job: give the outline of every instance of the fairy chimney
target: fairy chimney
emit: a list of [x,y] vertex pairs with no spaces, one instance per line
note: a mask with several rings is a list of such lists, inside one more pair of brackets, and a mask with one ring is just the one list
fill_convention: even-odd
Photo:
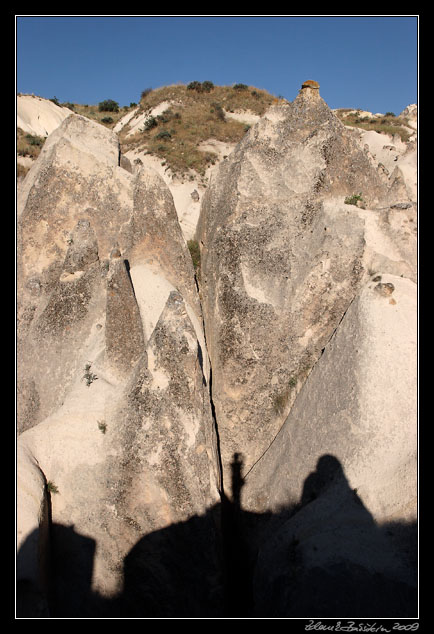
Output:
[[313,80],[308,80],[303,83],[301,88],[302,90],[308,88],[316,90],[319,90],[320,85],[319,84],[319,83]]

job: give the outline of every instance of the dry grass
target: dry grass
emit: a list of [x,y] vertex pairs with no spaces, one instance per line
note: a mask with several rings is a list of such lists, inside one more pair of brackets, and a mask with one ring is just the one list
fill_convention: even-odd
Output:
[[[120,119],[133,109],[132,107],[126,107],[120,108],[118,112],[104,111],[99,111],[99,105],[84,105],[68,103],[69,104],[60,104],[68,107],[75,113],[96,121],[109,128],[113,128]],[[113,121],[107,123],[103,120],[109,118]]]
[[[184,176],[192,169],[203,177],[207,168],[216,162],[218,156],[212,152],[205,152],[199,149],[201,142],[213,139],[230,144],[235,144],[244,136],[249,126],[241,122],[225,117],[224,112],[248,111],[261,116],[272,103],[278,103],[278,99],[264,90],[241,84],[233,86],[215,86],[209,81],[210,92],[200,92],[182,84],[144,90],[139,105],[139,112],[149,112],[164,101],[173,102],[171,108],[155,119],[155,126],[126,138],[128,126],[121,132],[120,139],[122,152],[137,148],[159,157],[175,175]],[[120,107],[118,112],[101,112],[98,105],[83,105],[69,102],[57,104],[69,108],[74,112],[93,120],[112,129],[116,123],[136,106]],[[39,155],[44,140],[31,139],[21,130],[17,130],[17,151],[20,155],[35,158]]]
[[16,172],[17,179],[23,179],[29,171],[30,167],[25,166],[19,163],[17,163]]
[[21,156],[26,156],[35,159],[39,156],[41,150],[45,142],[45,138],[30,134],[25,132],[21,129],[17,127],[17,154]]
[[366,130],[373,130],[380,133],[387,134],[392,136],[396,134],[400,137],[403,142],[407,142],[411,134],[407,128],[408,122],[404,117],[400,117],[389,115],[385,115],[382,117],[363,117],[358,113],[350,112],[348,115],[349,109],[341,109],[337,111],[337,115],[344,124],[348,126],[360,128]]
[[199,92],[184,85],[177,85],[160,88],[149,92],[142,98],[139,106],[141,112],[149,112],[163,101],[172,102],[172,106],[161,115],[155,118],[153,127],[126,138],[127,128],[120,136],[122,152],[137,148],[144,149],[162,159],[174,174],[182,175],[192,170],[203,176],[208,166],[216,161],[217,157],[214,153],[200,151],[199,146],[202,142],[212,138],[227,143],[238,143],[249,128],[246,124],[225,117],[224,111],[249,110],[261,116],[276,99],[265,91],[249,87],[239,90],[229,87],[214,86],[210,92]]

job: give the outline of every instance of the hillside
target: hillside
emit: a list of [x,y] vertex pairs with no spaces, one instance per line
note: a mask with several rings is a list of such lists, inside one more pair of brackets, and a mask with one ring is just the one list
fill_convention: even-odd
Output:
[[[22,179],[38,156],[46,137],[72,112],[86,117],[97,122],[118,134],[122,154],[134,164],[146,163],[158,172],[171,190],[186,239],[193,239],[199,213],[200,202],[215,166],[224,159],[271,105],[286,102],[264,90],[242,84],[231,86],[215,86],[210,82],[193,82],[188,85],[176,85],[144,90],[139,103],[104,111],[97,105],[70,103],[60,104],[56,98],[48,100],[28,95],[18,95],[17,103],[17,176]],[[409,148],[415,149],[414,143],[417,137],[417,110],[413,107],[396,116],[392,113],[381,115],[355,109],[338,109],[333,111],[345,125],[359,131],[361,143],[369,146],[376,157],[388,168],[391,161],[399,160],[414,189],[416,180],[416,154],[409,159]],[[383,146],[393,146],[394,150],[383,151]],[[364,134],[371,131],[378,134]]]

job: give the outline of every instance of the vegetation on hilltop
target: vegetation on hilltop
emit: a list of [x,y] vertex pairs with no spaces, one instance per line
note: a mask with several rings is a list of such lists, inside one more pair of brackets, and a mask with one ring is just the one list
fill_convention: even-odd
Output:
[[248,111],[261,116],[270,105],[278,100],[266,91],[240,84],[232,86],[215,86],[209,81],[204,82],[192,82],[187,85],[175,85],[154,89],[147,89],[142,92],[138,113],[150,113],[155,107],[164,102],[172,104],[161,115],[146,119],[141,131],[127,137],[128,126],[120,134],[121,148],[124,153],[131,149],[141,149],[161,158],[173,174],[184,175],[191,169],[203,176],[208,166],[215,163],[217,155],[212,152],[205,152],[200,149],[201,142],[213,139],[228,143],[237,143],[244,135],[249,126],[239,121],[226,117],[225,112]]
[[391,111],[380,117],[376,116],[371,117],[362,115],[361,111],[357,111],[345,109],[338,109],[336,113],[340,120],[347,126],[355,127],[367,130],[373,130],[383,134],[387,134],[392,136],[396,134],[400,137],[403,142],[407,142],[411,134],[408,129],[408,122],[405,117],[396,116]]
[[[110,98],[95,105],[84,105],[68,102],[62,103],[55,97],[51,100],[57,105],[67,107],[76,113],[94,120],[112,129],[117,122],[133,109],[137,110],[136,115],[145,114],[144,122],[139,132],[127,136],[130,129],[127,124],[119,134],[122,153],[135,149],[157,156],[175,176],[186,176],[191,169],[203,177],[207,168],[216,162],[218,157],[214,152],[201,150],[201,144],[211,139],[230,144],[239,142],[250,126],[226,115],[239,111],[247,111],[260,116],[274,103],[280,103],[280,99],[263,90],[240,83],[229,86],[216,86],[210,81],[194,81],[187,85],[181,84],[162,87],[155,89],[147,88],[142,91],[139,103],[121,107]],[[363,116],[364,112],[344,108],[334,111],[345,125],[392,135],[398,134],[405,143],[410,137],[407,120],[390,112],[382,116]],[[17,153],[23,156],[37,157],[45,140],[25,133],[17,129]],[[151,116],[152,110],[164,102],[170,104],[166,110],[157,116]]]
[[[192,169],[203,177],[207,167],[215,163],[218,157],[215,153],[201,150],[199,146],[204,141],[211,139],[231,144],[237,143],[245,134],[249,126],[242,122],[226,117],[225,112],[248,111],[261,116],[272,103],[276,103],[280,100],[264,90],[238,83],[231,86],[216,86],[210,81],[199,82],[195,81],[186,85],[180,84],[153,89],[148,87],[142,91],[139,104],[134,103],[121,107],[113,99],[107,99],[96,105],[80,104],[68,102],[62,103],[55,97],[50,100],[58,106],[67,107],[75,113],[89,118],[112,129],[119,120],[135,108],[138,114],[149,113],[162,102],[168,102],[172,105],[159,116],[147,118],[140,131],[127,137],[128,125],[119,134],[123,154],[131,149],[139,149],[156,156],[175,174],[183,177]],[[34,156],[35,148],[27,154]]]

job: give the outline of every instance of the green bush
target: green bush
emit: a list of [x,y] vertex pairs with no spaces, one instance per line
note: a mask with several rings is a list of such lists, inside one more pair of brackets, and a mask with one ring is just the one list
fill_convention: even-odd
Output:
[[172,135],[169,131],[165,130],[163,130],[154,136],[156,137],[154,138],[161,139],[168,139],[172,137]]
[[102,112],[119,112],[119,104],[113,100],[109,99],[103,101],[98,104],[99,111]]
[[53,482],[49,481],[48,480],[46,487],[47,485],[47,490],[49,493],[53,493],[55,494],[59,492],[58,488]]
[[206,93],[211,92],[211,91],[214,87],[214,84],[210,81],[204,81],[201,86],[201,91]]
[[197,92],[204,93],[208,93],[215,88],[213,82],[207,80],[203,82],[195,81],[191,82],[187,85],[187,89],[190,90],[196,90]]
[[85,379],[84,380],[86,381],[86,385],[89,387],[94,381],[98,379],[98,378],[94,373],[90,372],[91,365],[92,364],[88,363],[85,366],[84,371],[85,373],[81,380]]
[[27,134],[25,138],[30,145],[35,146],[42,146],[45,140],[44,138],[35,135]]
[[202,87],[201,83],[197,81],[193,81],[188,84],[187,87],[188,90],[195,90],[201,93]]
[[239,91],[243,90],[247,90],[248,88],[249,87],[245,84],[241,83],[238,83],[233,86],[234,89]]
[[362,193],[360,192],[359,194],[355,194],[351,196],[346,197],[344,202],[349,205],[353,205],[357,206],[359,202],[363,202]]
[[113,118],[109,116],[106,116],[101,119],[101,122],[106,123],[108,124],[113,123]]
[[158,125],[158,122],[156,118],[152,116],[151,116],[144,122],[144,126],[143,130],[145,131],[149,130]]

